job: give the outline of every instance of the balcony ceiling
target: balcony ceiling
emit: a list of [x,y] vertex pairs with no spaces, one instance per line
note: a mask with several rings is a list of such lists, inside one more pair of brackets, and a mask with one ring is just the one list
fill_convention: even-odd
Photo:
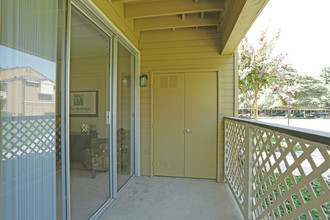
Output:
[[232,54],[235,50],[237,46],[266,4],[269,0],[106,0],[111,4],[121,8],[125,20],[130,21],[133,25],[133,31],[137,33],[158,30],[171,30],[193,28],[209,28],[220,34],[220,54]]
[[229,7],[232,0],[111,0],[113,4],[122,4],[124,9],[124,19],[133,19],[134,31],[140,32],[143,31],[148,31],[166,29],[192,28],[207,27],[217,27],[218,32],[223,28],[226,14],[225,9]]

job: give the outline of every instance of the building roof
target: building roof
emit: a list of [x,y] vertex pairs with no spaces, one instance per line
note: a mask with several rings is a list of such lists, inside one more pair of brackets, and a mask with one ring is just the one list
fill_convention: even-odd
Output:
[[[42,81],[49,81],[53,83],[55,82],[53,81],[44,75],[38,72],[32,68],[27,66],[24,67],[19,67],[2,69],[1,67],[0,72],[0,79],[2,79],[1,82],[9,82],[21,80],[28,82],[34,82],[38,83]],[[16,74],[11,74],[14,73]]]

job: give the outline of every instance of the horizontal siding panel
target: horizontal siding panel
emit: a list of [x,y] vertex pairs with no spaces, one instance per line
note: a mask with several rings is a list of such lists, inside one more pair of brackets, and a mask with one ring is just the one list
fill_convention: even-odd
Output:
[[233,103],[234,105],[233,101],[232,103],[219,103],[219,105],[220,105],[222,110],[231,110],[231,112],[234,108]]
[[140,104],[141,108],[150,108],[150,97],[146,98],[142,98],[144,99],[141,98],[141,102]]
[[148,110],[142,111],[143,110],[139,111],[142,112],[140,114],[141,118],[145,120],[149,117],[150,113],[150,112],[149,108]]
[[[144,132],[149,132],[150,127],[150,123],[148,120],[148,123],[140,123],[141,132],[143,131]],[[142,116],[141,118],[141,122],[143,120]],[[141,137],[142,136],[145,135],[141,133]]]
[[149,94],[145,95],[144,94],[140,94],[141,98],[141,104],[146,104],[150,103],[150,95]]
[[233,116],[233,111],[235,110],[231,109],[222,109],[221,107],[220,116]]
[[141,165],[141,175],[144,176],[149,176],[150,174],[150,170],[145,170],[148,168]]
[[220,88],[220,92],[218,93],[220,93],[222,97],[233,97],[234,93],[233,91],[229,91],[223,90],[223,92]]
[[141,135],[140,140],[141,142],[145,141],[149,141],[150,137],[149,138],[150,132],[146,130],[145,130],[143,135]]
[[234,103],[234,97],[226,96],[224,96],[220,95],[219,100],[219,102],[224,103]]
[[217,47],[213,45],[203,45],[205,46],[197,47],[192,46],[190,47],[186,47],[178,48],[177,50],[173,50],[173,48],[158,48],[146,49],[139,51],[144,55],[149,55],[168,54],[175,54],[176,52],[181,53],[189,53],[208,52],[217,52],[219,56],[219,51]]
[[150,43],[158,43],[162,42],[175,43],[186,41],[201,41],[207,39],[213,39],[216,41],[220,41],[220,35],[218,34],[205,34],[199,35],[189,34],[191,35],[187,35],[184,37],[174,37],[170,35],[165,35],[160,38],[157,36],[156,36],[151,40],[146,40],[143,38],[140,39],[140,47],[141,45],[142,47],[141,43],[147,42]]
[[[219,105],[222,106],[227,106],[227,108],[228,109],[233,109],[234,103],[235,102],[219,102]],[[226,109],[226,108],[222,108],[222,109]]]
[[140,93],[141,99],[141,101],[148,101],[149,103],[150,99],[150,94],[149,93],[145,94],[146,93]]
[[141,41],[151,42],[168,41],[179,41],[192,39],[196,40],[197,39],[203,39],[203,38],[211,36],[215,38],[220,38],[221,35],[213,28],[202,28],[196,29],[192,28],[190,29],[177,29],[172,31],[166,30],[150,31],[141,33],[140,38]]
[[228,70],[232,69],[232,64],[226,64],[228,63],[222,64],[221,59],[217,59],[211,58],[209,59],[187,59],[177,60],[173,59],[164,61],[144,61],[142,64],[142,68],[147,69],[151,69],[162,67],[172,67],[173,70],[179,69],[183,69],[178,67],[182,66],[188,66],[188,68],[194,66],[194,67],[199,66],[208,66],[208,68],[221,67],[222,70]]
[[234,85],[230,83],[221,83],[220,86],[220,88],[224,90],[228,90],[233,91],[234,87]]
[[234,82],[234,78],[232,75],[231,77],[227,76],[223,77],[224,76],[220,76],[220,80],[222,84],[227,83],[229,83],[233,84]]
[[204,39],[202,40],[197,40],[199,41],[191,40],[187,41],[171,42],[154,42],[156,43],[145,42],[141,41],[140,46],[140,47],[144,49],[163,48],[173,48],[188,47],[195,46],[214,45],[218,47],[218,48],[220,47],[220,43],[218,39]]
[[221,79],[220,83],[226,82],[226,80],[222,81],[222,78],[232,78],[234,77],[233,68],[232,69],[233,64],[229,63],[228,62],[227,67],[232,67],[229,69],[224,69],[221,71],[220,72],[220,81]]
[[[187,58],[183,56],[190,56],[188,55],[183,54],[181,58],[179,60],[183,59],[187,60],[184,62],[190,62],[190,64],[194,64],[196,62],[203,64],[219,65],[220,68],[224,70],[229,70],[226,72],[224,71],[220,72],[221,77],[224,76],[232,76],[233,72],[233,65],[234,65],[231,59],[223,59],[221,56],[217,55],[213,57],[209,58],[203,58],[205,57],[197,58]],[[172,59],[162,60],[154,61],[156,60],[151,61],[148,59],[142,58],[141,61],[142,61],[141,65],[142,71],[143,72],[147,71],[151,66],[155,66],[159,63],[164,63],[168,66],[174,65],[173,61],[178,60],[176,59]],[[183,61],[178,61],[181,62]]]
[[167,38],[175,38],[179,39],[184,38],[190,35],[198,35],[196,36],[211,34],[216,34],[220,35],[221,34],[217,32],[215,26],[214,28],[210,27],[202,27],[197,29],[195,28],[175,29],[174,31],[170,30],[159,30],[144,32],[141,33],[141,39],[147,40],[151,40],[155,38],[159,39],[164,40]]
[[175,59],[177,60],[182,59],[200,59],[202,56],[203,58],[204,59],[211,58],[211,59],[215,58],[219,59],[220,57],[218,51],[200,52],[192,53],[194,52],[187,53],[183,53],[180,51],[178,51],[178,52],[170,54],[166,54],[148,55],[142,55],[141,58],[145,60],[152,61],[163,61]]
[[168,71],[177,70],[182,72],[187,70],[188,71],[192,69],[204,69],[202,70],[211,69],[220,69],[219,65],[213,65],[207,64],[203,65],[200,64],[196,65],[184,65],[180,66],[180,65],[175,66],[171,66],[167,65],[167,66],[164,65],[160,66],[156,66],[150,67],[151,69],[149,70],[155,72],[160,71]]

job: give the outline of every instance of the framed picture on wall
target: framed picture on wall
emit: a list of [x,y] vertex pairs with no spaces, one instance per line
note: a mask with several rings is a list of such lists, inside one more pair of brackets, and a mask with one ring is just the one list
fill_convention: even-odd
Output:
[[73,117],[98,117],[98,91],[94,90],[92,91],[70,91],[70,97],[69,101],[70,105],[70,116]]

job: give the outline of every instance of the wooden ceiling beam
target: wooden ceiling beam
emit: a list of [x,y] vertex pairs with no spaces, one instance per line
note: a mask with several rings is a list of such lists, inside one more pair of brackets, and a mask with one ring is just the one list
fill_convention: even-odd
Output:
[[139,2],[147,2],[158,1],[162,1],[160,0],[111,0],[111,2],[116,3],[124,3]]
[[181,17],[182,20],[185,20],[185,14],[182,14]]
[[139,0],[137,0],[111,0],[111,2],[116,3],[122,3],[135,2]]
[[145,31],[165,29],[169,29],[184,28],[192,27],[213,26],[218,26],[219,24],[218,18],[218,14],[205,15],[203,19],[201,19],[199,14],[187,14],[184,19],[179,15],[172,16],[168,16],[149,18],[145,18],[135,19],[134,22],[134,31]]
[[179,14],[200,13],[201,11],[205,12],[220,11],[224,11],[224,1],[220,0],[208,0],[198,1],[198,3],[194,3],[194,1],[188,0],[170,0],[166,1],[144,2],[140,2],[125,4],[125,18],[141,18],[163,16],[174,15]]

